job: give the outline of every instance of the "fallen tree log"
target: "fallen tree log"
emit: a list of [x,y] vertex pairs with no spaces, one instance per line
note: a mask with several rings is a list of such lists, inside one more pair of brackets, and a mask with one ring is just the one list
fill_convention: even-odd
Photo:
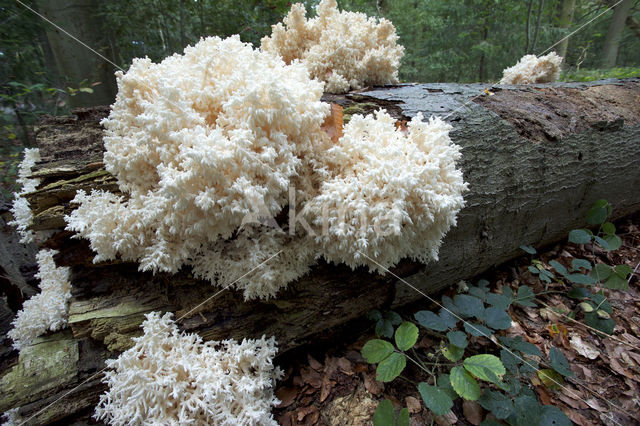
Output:
[[[57,265],[72,267],[72,295],[68,330],[44,337],[0,365],[0,412],[20,405],[21,415],[37,425],[89,416],[102,390],[100,371],[105,360],[130,347],[145,313],[156,310],[176,312],[176,318],[199,306],[179,323],[182,329],[199,333],[205,340],[275,335],[282,353],[311,340],[316,334],[363,315],[371,309],[402,305],[423,297],[391,275],[369,275],[364,268],[353,271],[343,265],[320,263],[310,273],[280,292],[276,300],[244,302],[241,293],[229,290],[200,305],[219,290],[207,282],[195,280],[187,269],[173,275],[139,273],[136,264],[121,262],[94,264],[87,241],[75,239],[64,228],[64,216],[74,207],[69,203],[78,189],[118,191],[115,179],[103,169],[100,119],[108,114],[107,107],[77,110],[74,116],[43,118],[37,136],[42,158],[32,175],[43,180],[37,190],[27,196],[34,213],[33,229],[47,236],[41,245],[59,250]],[[521,244],[546,245],[566,237],[569,230],[582,225],[586,211],[598,198],[606,198],[614,207],[615,218],[640,210],[640,79],[579,84],[567,83],[526,87],[438,84],[405,85],[325,98],[342,105],[346,116],[385,108],[397,119],[409,119],[420,111],[426,117],[436,113],[453,123],[452,139],[462,147],[463,157],[459,164],[470,187],[456,227],[449,232],[441,248],[439,261],[426,266],[404,260],[393,271],[427,294],[473,276],[519,255]],[[36,360],[51,359],[44,367]]]

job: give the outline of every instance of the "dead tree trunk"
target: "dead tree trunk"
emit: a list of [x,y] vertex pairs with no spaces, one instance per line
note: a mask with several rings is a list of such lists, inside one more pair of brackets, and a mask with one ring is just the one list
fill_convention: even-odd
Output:
[[[447,116],[454,127],[451,138],[464,149],[460,164],[470,188],[456,227],[447,235],[440,252],[440,260],[427,266],[405,261],[393,270],[423,291],[431,293],[520,255],[520,244],[545,245],[564,239],[571,228],[581,226],[587,209],[600,197],[613,204],[616,218],[640,210],[640,79],[579,84],[567,83],[524,87],[439,84],[403,85],[342,96],[327,96],[327,101],[343,104],[345,116],[384,108],[401,120],[418,114]],[[64,231],[64,217],[72,207],[69,203],[78,189],[104,189],[117,192],[116,180],[103,169],[100,121],[109,111],[105,108],[78,110],[72,117],[44,117],[39,130],[38,141],[43,159],[33,174],[44,180],[36,192],[27,195],[35,214],[33,230],[57,230],[43,245],[60,250],[56,260],[59,266],[72,266],[73,295],[70,306],[70,329],[44,337],[0,363],[0,412],[19,406],[25,418],[38,413],[30,423],[41,424],[89,416],[103,388],[96,372],[103,368],[104,360],[131,346],[130,337],[137,335],[144,314],[153,310],[174,311],[178,317],[217,291],[210,283],[194,280],[187,270],[174,275],[139,273],[135,264],[120,262],[94,265],[88,243]],[[319,333],[359,317],[374,308],[387,308],[418,300],[422,296],[391,276],[371,275],[363,269],[352,271],[346,267],[320,263],[306,276],[279,293],[276,300],[244,302],[239,291],[225,291],[180,323],[184,330],[197,332],[207,340],[275,335],[282,352],[307,342]],[[81,387],[49,407],[52,402],[82,382]]]

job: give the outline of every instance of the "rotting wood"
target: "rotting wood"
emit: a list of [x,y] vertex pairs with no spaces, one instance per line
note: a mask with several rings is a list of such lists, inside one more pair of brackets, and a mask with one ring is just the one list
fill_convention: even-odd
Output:
[[[377,107],[387,107],[396,119],[409,119],[419,112],[447,116],[454,126],[450,137],[464,149],[460,164],[470,188],[456,227],[447,235],[441,248],[439,261],[425,266],[404,260],[393,270],[424,292],[434,292],[519,255],[520,244],[544,245],[566,238],[568,230],[582,225],[585,212],[596,199],[606,198],[613,204],[615,218],[640,210],[640,79],[582,84],[559,84],[525,87],[437,84],[386,87],[343,96],[330,96],[325,99],[345,106],[346,120],[350,114],[370,112]],[[195,280],[186,269],[174,275],[139,273],[135,264],[116,261],[94,265],[88,243],[63,230],[63,216],[71,211],[70,201],[78,189],[118,191],[116,180],[103,169],[99,120],[109,112],[106,108],[80,109],[74,117],[45,117],[37,136],[43,159],[34,174],[43,180],[38,190],[27,196],[35,212],[34,230],[58,229],[43,245],[60,250],[56,263],[72,267],[73,296],[70,309],[70,330],[44,337],[43,342],[58,339],[71,348],[78,347],[78,358],[69,371],[57,375],[53,365],[42,371],[21,359],[0,373],[2,395],[30,374],[53,377],[51,388],[25,386],[0,403],[0,412],[19,404],[27,417],[103,367],[104,360],[129,347],[145,312],[171,309],[178,318],[219,290],[207,282]],[[280,292],[276,300],[244,302],[239,291],[225,291],[182,321],[181,328],[199,333],[206,339],[242,338],[275,335],[282,352],[310,341],[318,333],[357,318],[373,308],[386,308],[416,301],[422,296],[393,278],[320,262],[309,274]],[[35,418],[34,425],[80,418],[90,413],[102,388],[96,378]]]

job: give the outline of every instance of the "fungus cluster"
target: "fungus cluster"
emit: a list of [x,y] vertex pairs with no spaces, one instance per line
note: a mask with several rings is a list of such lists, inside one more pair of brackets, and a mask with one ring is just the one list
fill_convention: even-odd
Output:
[[35,234],[33,230],[28,229],[32,222],[33,215],[28,202],[24,195],[34,191],[39,184],[41,180],[30,177],[32,168],[40,158],[39,148],[26,148],[24,151],[24,157],[19,166],[17,183],[21,186],[20,192],[14,194],[14,199],[11,210],[14,220],[10,221],[9,225],[15,226],[21,238],[19,242],[24,243],[34,242]]
[[40,292],[24,302],[22,310],[18,312],[12,323],[13,327],[7,334],[12,339],[14,348],[19,350],[30,343],[34,339],[48,331],[56,331],[66,327],[68,319],[68,302],[71,296],[71,286],[69,280],[69,267],[57,267],[53,258],[57,251],[46,249],[38,252],[36,258],[38,265],[38,273],[34,276],[40,280]]
[[549,83],[557,81],[560,75],[561,65],[563,58],[558,56],[554,51],[544,56],[538,57],[535,55],[526,55],[521,58],[516,65],[504,70],[502,79],[500,80],[500,84],[522,84]]
[[299,3],[294,4],[283,22],[272,26],[272,34],[261,40],[261,49],[281,56],[286,63],[300,61],[308,68],[313,78],[326,82],[325,91],[331,93],[345,93],[352,89],[360,89],[367,85],[377,85],[394,84],[398,82],[398,68],[405,49],[396,43],[398,39],[395,28],[391,22],[383,18],[378,21],[362,13],[339,11],[336,0],[322,0],[317,8],[317,18],[306,19],[305,6]]
[[283,373],[271,363],[277,351],[274,338],[251,340],[244,339],[241,343],[232,340],[204,342],[198,335],[180,332],[170,313],[161,316],[157,311],[147,315],[142,325],[144,334],[134,339],[134,346],[121,354],[117,359],[108,360],[104,381],[108,384],[109,390],[101,396],[93,417],[113,425],[145,424],[170,425],[181,425],[185,424],[233,426],[238,425],[277,425],[270,412],[271,407],[279,403],[273,392],[274,383]]
[[[323,83],[310,78],[306,66],[295,60],[288,66],[280,57],[255,49],[234,37],[224,40],[212,36],[157,64],[147,59],[136,60],[126,74],[117,73],[119,92],[109,117],[105,119],[105,166],[117,179],[122,195],[103,191],[78,192],[73,202],[79,205],[66,219],[68,229],[89,240],[97,262],[117,258],[139,262],[140,270],[172,273],[187,264],[195,275],[222,286],[231,283],[243,292],[246,299],[273,297],[279,289],[306,273],[318,258],[355,267],[362,265],[379,272],[406,257],[426,262],[437,257],[439,245],[464,203],[462,194],[467,188],[455,163],[461,154],[448,135],[451,126],[436,118],[424,123],[418,114],[405,129],[396,128],[395,121],[385,111],[366,117],[355,115],[344,129],[343,136],[332,140],[322,128],[331,106],[321,101]],[[287,212],[295,220],[282,221]],[[277,261],[264,262],[277,253]]]

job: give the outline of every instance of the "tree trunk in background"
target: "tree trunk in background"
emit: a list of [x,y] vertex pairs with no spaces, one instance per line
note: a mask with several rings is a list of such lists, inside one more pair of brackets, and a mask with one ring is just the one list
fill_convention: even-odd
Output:
[[[613,220],[640,210],[640,143],[640,78],[617,82],[560,83],[549,86],[489,87],[494,96],[480,96],[487,84],[425,84],[378,88],[355,94],[325,96],[324,101],[342,104],[347,114],[366,114],[383,107],[397,119],[407,120],[419,113],[444,117],[454,126],[450,136],[463,150],[458,164],[471,191],[465,194],[466,206],[459,214],[457,224],[444,239],[438,261],[425,265],[403,260],[393,271],[421,290],[430,294],[523,254],[519,246],[527,243],[537,247],[566,240],[569,230],[585,226],[585,214],[595,201],[604,197],[613,205]],[[131,337],[139,335],[144,313],[152,311],[173,311],[178,318],[219,290],[208,282],[195,280],[186,269],[174,275],[139,273],[136,264],[117,261],[94,265],[87,240],[70,239],[62,217],[74,208],[69,202],[78,189],[118,191],[116,180],[104,169],[101,120],[109,112],[105,107],[77,111],[75,117],[44,117],[37,134],[42,158],[32,176],[44,179],[38,190],[26,196],[34,211],[34,231],[56,231],[41,245],[61,251],[55,258],[59,266],[72,266],[69,329],[42,337],[34,344],[0,359],[0,412],[19,406],[22,417],[28,417],[47,407],[28,424],[71,424],[88,420],[104,387],[99,373],[107,359],[131,346]],[[275,300],[244,302],[240,292],[224,291],[179,323],[180,329],[200,334],[205,340],[239,339],[275,335],[281,352],[332,334],[328,331],[365,315],[371,308],[385,309],[419,300],[423,297],[390,275],[372,275],[363,268],[352,271],[348,267],[321,262],[306,275],[279,292]],[[12,317],[0,314],[0,331]],[[81,383],[81,387],[50,406],[58,398]],[[371,326],[367,321],[351,328]]]
[[[93,93],[78,92],[75,96],[70,96],[68,102],[73,107],[110,104],[115,100],[116,88],[114,73],[114,67],[89,49],[51,25],[47,22],[45,26],[47,35],[60,77],[64,84],[76,89],[80,86],[92,88]],[[95,0],[40,0],[37,2],[40,13],[84,43],[108,58],[112,57],[109,42],[99,21],[95,15],[96,5]],[[97,81],[100,85],[92,86]]]
[[533,4],[533,0],[529,0],[527,11],[526,24],[526,41],[525,54],[531,53],[530,52],[529,48],[530,44],[530,31],[531,13]]
[[624,29],[627,18],[632,5],[632,0],[624,0],[619,5],[614,8],[614,12],[609,26],[602,50],[600,68],[610,68],[615,67],[618,54],[618,50],[622,33]]
[[531,53],[535,54],[535,50],[538,39],[539,32],[541,24],[542,13],[543,13],[544,0],[539,0],[537,16],[536,23],[536,25],[532,42],[531,47]]
[[636,34],[636,36],[640,37],[640,21],[639,21],[631,15],[630,14],[627,18],[626,23],[629,28]]
[[185,7],[184,0],[180,0],[180,19],[179,23],[180,27],[180,37],[181,49],[185,49],[183,48],[186,47],[185,29],[184,25],[186,24],[184,23],[185,17]]
[[[572,24],[575,7],[575,0],[563,0],[561,6],[559,18],[559,28],[568,29]],[[569,37],[560,42],[557,46],[557,54],[565,58],[568,47],[569,41]]]

